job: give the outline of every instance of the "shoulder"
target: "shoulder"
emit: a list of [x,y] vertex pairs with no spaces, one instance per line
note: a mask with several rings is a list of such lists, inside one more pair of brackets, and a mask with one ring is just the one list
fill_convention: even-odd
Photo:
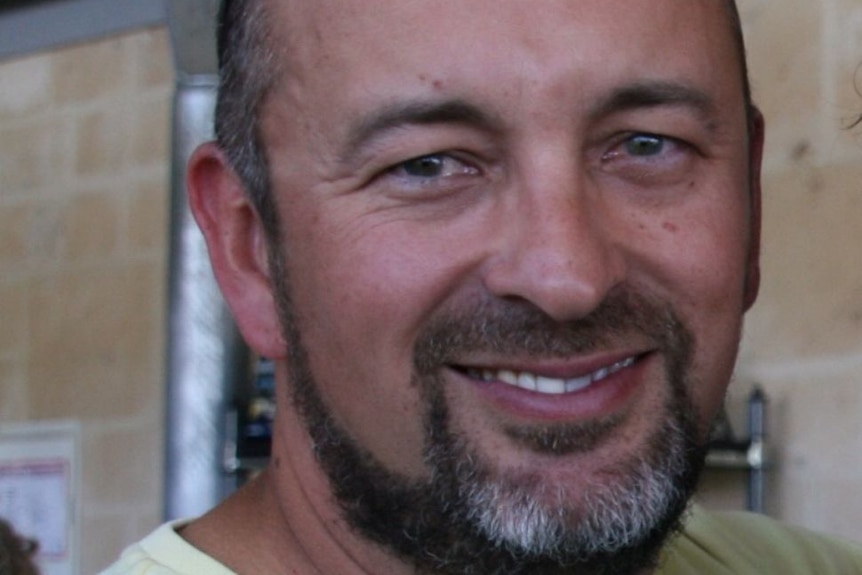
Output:
[[177,528],[181,527],[187,522],[177,521],[163,525],[144,539],[126,549],[117,562],[99,575],[234,575],[230,570],[186,542],[177,532]]
[[862,574],[862,546],[843,541],[784,524],[761,515],[740,512],[724,513],[709,512],[694,506],[681,534],[670,543],[663,556],[661,575],[695,572],[702,573],[726,573],[730,574],[763,573],[826,575]]

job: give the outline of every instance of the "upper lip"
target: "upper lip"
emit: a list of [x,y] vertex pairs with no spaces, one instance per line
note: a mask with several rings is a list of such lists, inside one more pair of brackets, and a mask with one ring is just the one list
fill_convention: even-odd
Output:
[[557,379],[574,379],[587,376],[625,361],[632,359],[636,360],[647,354],[650,350],[642,349],[607,352],[576,358],[552,359],[543,360],[534,358],[521,360],[514,358],[508,358],[497,360],[480,358],[452,363],[452,367],[461,371],[472,372],[495,371],[511,371],[517,373],[526,373],[541,377]]

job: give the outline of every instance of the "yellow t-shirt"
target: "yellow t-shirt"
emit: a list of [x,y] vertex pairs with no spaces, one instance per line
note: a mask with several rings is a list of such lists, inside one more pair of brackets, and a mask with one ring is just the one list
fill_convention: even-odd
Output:
[[189,544],[175,530],[190,521],[180,520],[164,524],[142,540],[126,549],[116,563],[99,575],[237,575],[221,564]]
[[[785,525],[763,516],[745,513],[716,513],[694,506],[686,522],[684,531],[670,541],[662,553],[660,565],[655,575],[862,575],[862,546],[837,540]],[[174,529],[183,522],[173,522],[162,526],[150,535],[125,551],[118,562],[100,575],[235,575],[233,572],[184,541]]]
[[698,574],[721,575],[862,575],[862,546],[813,533],[809,531],[780,523],[761,515],[739,512],[708,512],[695,506],[686,522],[684,532],[670,542],[662,554],[660,568],[656,575],[683,575]]

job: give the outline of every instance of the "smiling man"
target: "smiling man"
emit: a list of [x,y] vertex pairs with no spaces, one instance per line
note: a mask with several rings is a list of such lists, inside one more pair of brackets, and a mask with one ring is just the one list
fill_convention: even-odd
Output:
[[743,320],[758,291],[761,117],[750,103],[739,22],[733,2],[721,0],[362,0],[233,0],[223,7],[220,46],[222,80],[216,122],[219,142],[203,145],[190,160],[190,203],[208,243],[216,277],[251,349],[276,361],[278,405],[270,466],[259,478],[199,520],[167,525],[127,552],[110,573],[257,574],[521,574],[862,573],[861,551],[755,517],[713,515],[688,506],[704,459],[704,443],[733,371]]

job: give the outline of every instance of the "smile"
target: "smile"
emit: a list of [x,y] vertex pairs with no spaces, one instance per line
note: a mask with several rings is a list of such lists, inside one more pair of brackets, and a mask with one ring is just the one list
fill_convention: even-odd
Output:
[[601,381],[618,372],[633,365],[636,361],[636,357],[630,357],[582,376],[567,379],[553,378],[527,372],[519,372],[511,370],[495,370],[491,369],[471,370],[470,375],[475,378],[487,382],[501,382],[522,389],[548,395],[559,395],[576,392],[585,389],[594,383]]

